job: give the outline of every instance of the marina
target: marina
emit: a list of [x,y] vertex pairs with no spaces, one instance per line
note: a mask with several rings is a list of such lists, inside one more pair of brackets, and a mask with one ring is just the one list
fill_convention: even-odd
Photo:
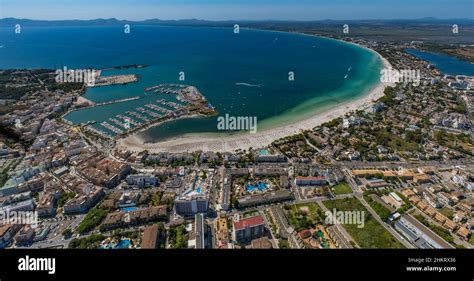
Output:
[[[177,118],[195,115],[206,115],[215,114],[215,109],[210,107],[205,97],[198,91],[196,87],[184,85],[172,84],[161,84],[161,85],[153,87],[152,92],[159,89],[160,93],[175,94],[176,102],[161,98],[143,105],[135,107],[122,113],[116,114],[100,122],[86,122],[81,125],[104,138],[112,139],[117,138],[159,122],[162,123]],[[110,101],[93,105],[87,108],[117,103],[130,102],[140,100],[139,96],[131,98]]]

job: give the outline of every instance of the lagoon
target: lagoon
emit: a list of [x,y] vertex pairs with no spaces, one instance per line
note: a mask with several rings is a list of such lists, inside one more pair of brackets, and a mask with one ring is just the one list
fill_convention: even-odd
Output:
[[418,58],[429,62],[435,65],[443,74],[454,75],[466,75],[470,76],[474,75],[474,64],[464,60],[451,56],[443,54],[428,52],[416,49],[407,49],[406,52]]

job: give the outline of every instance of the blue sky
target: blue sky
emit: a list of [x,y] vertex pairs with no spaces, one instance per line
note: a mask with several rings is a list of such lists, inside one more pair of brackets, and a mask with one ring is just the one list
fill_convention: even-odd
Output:
[[263,20],[267,19],[290,20],[353,19],[410,19],[426,17],[449,18],[474,18],[474,0],[0,0],[0,18],[10,17],[36,19],[79,19],[110,18],[114,17],[119,19],[140,20],[152,18],[169,19],[185,19],[194,18],[212,20]]

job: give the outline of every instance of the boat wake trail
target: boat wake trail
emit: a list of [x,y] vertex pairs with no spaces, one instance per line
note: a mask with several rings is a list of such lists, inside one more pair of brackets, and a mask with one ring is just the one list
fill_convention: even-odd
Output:
[[347,79],[351,71],[352,67],[351,65],[347,70],[347,74],[345,75],[344,79]]
[[257,87],[259,88],[263,85],[254,84],[244,83],[240,82],[242,83],[235,83],[235,85],[243,86],[252,87]]

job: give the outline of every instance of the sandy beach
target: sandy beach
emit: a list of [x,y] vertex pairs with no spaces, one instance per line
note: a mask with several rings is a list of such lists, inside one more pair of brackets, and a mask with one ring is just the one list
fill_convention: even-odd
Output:
[[[299,133],[304,130],[308,130],[353,111],[367,107],[372,105],[374,101],[383,96],[385,87],[391,85],[387,83],[380,83],[369,91],[370,92],[358,99],[345,102],[327,110],[318,113],[303,120],[287,125],[258,132],[254,134],[244,134],[224,136],[211,136],[204,134],[195,134],[185,135],[175,138],[155,143],[146,143],[136,134],[117,141],[117,145],[118,149],[124,149],[135,152],[147,150],[152,153],[167,152],[177,153],[198,151],[231,152],[239,149],[244,150],[251,148],[261,148],[270,145],[274,140]],[[390,68],[391,66],[389,62],[374,50],[367,48],[378,55],[382,60],[385,68]],[[366,48],[364,46],[359,47]]]

